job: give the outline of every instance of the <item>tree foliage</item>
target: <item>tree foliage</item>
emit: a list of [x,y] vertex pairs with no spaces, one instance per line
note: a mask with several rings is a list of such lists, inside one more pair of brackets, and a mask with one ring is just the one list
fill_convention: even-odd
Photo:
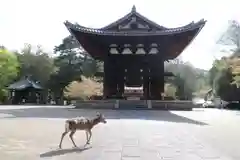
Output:
[[227,100],[231,100],[231,92],[234,86],[232,85],[231,84],[233,79],[230,69],[227,68],[222,70],[220,71],[222,72],[218,72],[214,81],[214,85],[215,91],[219,97],[220,96],[222,99]]
[[35,51],[34,50],[32,46],[28,44],[29,45],[25,45],[25,46],[20,53],[16,53],[17,56],[20,63],[20,71],[19,78],[26,77],[26,76],[31,77],[31,79],[35,81],[39,81],[41,84],[41,85],[45,86],[50,78],[51,75],[54,71],[54,67],[53,60],[50,56],[49,58],[49,54],[43,51],[39,45]]
[[78,81],[71,82],[71,84],[67,86],[67,90],[65,92],[65,96],[66,96],[71,99],[88,99],[93,95],[102,95],[103,86],[102,83],[97,82],[93,79],[91,78],[87,78],[83,76],[81,82],[76,82]]
[[229,101],[240,100],[239,96],[240,90],[239,85],[240,87],[240,33],[240,25],[238,21],[232,20],[233,21],[229,21],[229,26],[225,33],[222,36],[217,43],[233,47],[232,48],[230,52],[231,53],[229,57],[224,57],[220,60],[215,60],[212,67],[209,72],[209,80],[211,85],[213,89],[213,93],[215,96],[219,96],[223,99]]
[[165,71],[167,72],[171,72],[176,76],[173,78],[171,78],[167,80],[169,82],[173,84],[176,88],[176,97],[178,97],[180,99],[191,99],[194,92],[197,92],[204,88],[207,88],[208,84],[207,78],[206,71],[195,68],[191,65],[187,63],[184,63],[180,60],[178,60],[173,62],[167,63],[165,65]]
[[83,63],[86,59],[86,56],[83,55],[81,51],[80,53],[79,50],[75,48],[75,41],[72,41],[71,37],[66,37],[63,41],[59,46],[56,46],[54,50],[56,55],[57,55],[54,59],[54,65],[56,68],[56,72],[52,74],[48,83],[48,86],[54,94],[55,99],[57,100],[57,99],[61,101],[63,99],[64,93],[65,88],[74,81],[81,81],[81,76],[83,73]]
[[238,69],[240,66],[238,66],[238,61],[240,61],[240,59],[237,57],[234,58],[232,57],[227,58],[225,57],[220,60],[216,60],[213,64],[213,65],[209,72],[209,80],[211,85],[213,89],[213,94],[220,97],[224,100],[229,101],[240,100],[238,93],[240,90],[239,85],[240,87],[239,74],[240,73]]
[[56,68],[56,72],[51,75],[49,83],[49,87],[53,90],[58,90],[58,89],[63,91],[63,89],[67,86],[73,81],[81,81],[82,69],[82,59],[78,57],[76,53],[74,52],[70,52],[72,53],[60,53],[60,55],[54,59],[54,64]]
[[230,20],[229,23],[229,25],[226,31],[225,32],[218,41],[218,43],[220,43],[226,45],[235,45],[235,47],[240,48],[240,26],[238,21],[234,20]]
[[0,51],[0,101],[3,100],[2,98],[7,95],[6,94],[5,87],[10,83],[17,77],[19,69],[19,64],[17,58],[14,54],[3,48],[1,48]]
[[5,49],[0,49],[0,88],[4,87],[6,85],[14,79],[15,79],[18,73],[19,65],[17,58],[14,54],[10,52]]
[[164,87],[165,92],[165,96],[168,97],[173,97],[171,98],[176,99],[176,93],[177,89],[175,85],[171,83],[165,83],[165,87],[164,85],[165,89]]
[[219,44],[225,45],[227,46],[231,46],[232,49],[229,51],[232,52],[232,56],[240,56],[240,23],[238,21],[234,20],[230,20],[229,23],[229,25],[227,29],[217,42]]

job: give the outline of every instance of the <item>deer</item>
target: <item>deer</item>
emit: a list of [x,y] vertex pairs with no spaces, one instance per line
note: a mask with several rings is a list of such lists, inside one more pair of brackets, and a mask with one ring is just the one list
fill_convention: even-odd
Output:
[[62,147],[62,142],[66,134],[70,132],[69,137],[71,140],[75,148],[76,147],[77,147],[76,143],[74,141],[73,136],[77,130],[85,130],[86,136],[86,144],[84,145],[90,144],[90,142],[92,135],[92,128],[100,123],[107,123],[107,122],[103,115],[99,113],[98,113],[95,118],[91,119],[84,117],[79,117],[72,119],[67,119],[65,122],[65,130],[62,134],[61,139],[59,145],[60,150]]

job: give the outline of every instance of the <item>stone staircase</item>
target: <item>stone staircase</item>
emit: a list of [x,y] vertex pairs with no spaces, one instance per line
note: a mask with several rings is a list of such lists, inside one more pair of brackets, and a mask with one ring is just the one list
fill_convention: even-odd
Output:
[[143,100],[119,100],[119,109],[148,109],[147,102]]

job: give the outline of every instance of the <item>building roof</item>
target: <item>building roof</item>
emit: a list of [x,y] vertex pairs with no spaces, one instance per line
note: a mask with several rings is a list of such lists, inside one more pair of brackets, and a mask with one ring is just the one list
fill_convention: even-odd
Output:
[[[180,27],[174,28],[168,28],[160,25],[150,20],[136,11],[136,7],[134,6],[133,5],[131,12],[126,15],[125,16],[106,26],[102,28],[96,29],[98,28],[90,28],[82,26],[76,23],[74,24],[68,21],[64,21],[65,26],[70,30],[73,30],[86,33],[100,35],[107,35],[128,36],[137,36],[156,35],[162,35],[175,34],[192,30],[198,29],[202,29],[206,22],[206,20],[202,19],[197,22],[192,22],[186,25]],[[151,28],[153,29],[151,30],[137,30],[129,32],[128,30],[124,31],[122,31],[112,29],[125,23],[130,21],[134,16],[135,20],[136,18]]]
[[167,29],[167,28],[156,23],[147,18],[136,11],[136,7],[137,6],[133,5],[131,12],[126,15],[125,16],[110,24],[100,29],[104,30],[108,30],[120,24],[126,20],[134,16],[139,18],[146,22],[147,23],[155,27],[160,30]]
[[69,30],[73,30],[90,34],[100,35],[117,36],[147,36],[162,35],[166,35],[177,34],[189,31],[198,29],[200,31],[204,26],[206,22],[204,19],[201,20],[195,23],[193,22],[187,25],[181,27],[173,28],[168,28],[163,30],[147,31],[137,31],[139,30],[129,32],[127,31],[120,31],[122,32],[115,31],[111,31],[107,30],[90,28],[82,26],[78,24],[74,24],[68,21],[67,21],[64,23]]
[[76,39],[87,52],[93,57],[97,59],[102,59],[106,52],[107,47],[112,44],[122,42],[130,43],[134,43],[134,41],[139,41],[136,43],[158,43],[165,46],[167,50],[164,55],[166,60],[176,58],[194,39],[205,25],[206,21],[202,19],[197,22],[192,22],[188,24],[181,27],[169,28],[159,25],[152,21],[148,19],[136,11],[136,7],[134,5],[131,12],[114,22],[102,28],[91,28],[82,26],[77,23],[74,24],[68,21],[64,22],[65,25],[69,31]]
[[40,85],[28,79],[23,79],[21,80],[20,80],[14,83],[9,86],[8,85],[8,89],[13,90],[23,90],[29,88],[39,89],[43,89]]

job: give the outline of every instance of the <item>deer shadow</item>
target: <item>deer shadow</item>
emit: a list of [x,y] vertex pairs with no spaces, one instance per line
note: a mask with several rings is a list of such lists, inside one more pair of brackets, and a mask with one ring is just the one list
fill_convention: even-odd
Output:
[[75,153],[80,153],[84,151],[93,148],[91,147],[85,147],[81,148],[76,148],[60,149],[53,150],[40,154],[40,157],[43,158],[49,157],[58,156],[66,154]]

